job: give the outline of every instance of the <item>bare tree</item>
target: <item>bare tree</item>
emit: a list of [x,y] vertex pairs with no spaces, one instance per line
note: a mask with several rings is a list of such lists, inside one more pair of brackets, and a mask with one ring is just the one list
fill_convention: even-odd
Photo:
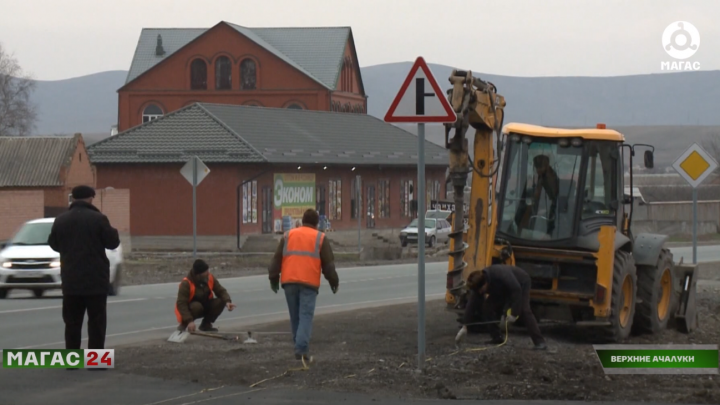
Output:
[[27,74],[23,70],[15,58],[4,50],[0,43],[0,136],[27,136],[34,130],[37,116],[36,107],[30,100],[31,95],[35,87],[35,81]]
[[720,163],[720,134],[714,134],[707,137],[701,142],[701,146],[718,162]]

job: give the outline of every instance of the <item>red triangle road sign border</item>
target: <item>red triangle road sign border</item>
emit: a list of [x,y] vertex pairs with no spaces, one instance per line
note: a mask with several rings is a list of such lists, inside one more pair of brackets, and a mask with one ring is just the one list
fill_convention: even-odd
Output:
[[[397,123],[438,123],[455,122],[457,118],[455,113],[430,70],[425,61],[422,57],[418,57],[415,62],[387,112],[384,118],[384,122]],[[447,115],[443,116],[394,116],[397,108],[402,98],[405,94],[418,69],[422,69],[425,75],[432,87],[436,95],[440,101]]]

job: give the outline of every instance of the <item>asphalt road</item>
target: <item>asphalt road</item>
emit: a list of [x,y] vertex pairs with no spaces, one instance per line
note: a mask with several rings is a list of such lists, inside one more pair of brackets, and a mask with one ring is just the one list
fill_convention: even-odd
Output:
[[[174,304],[178,283],[123,287],[119,296],[110,298],[108,308],[108,327],[106,345],[110,347],[168,336],[176,326]],[[338,269],[341,281],[339,293],[334,296],[325,282],[318,298],[317,314],[367,307],[417,301],[417,264],[399,265]],[[3,326],[3,332],[0,336],[0,349],[19,348],[64,348],[60,292],[50,292],[42,299],[32,298],[29,292],[18,290],[11,293],[8,299],[0,300],[0,320]],[[276,295],[270,290],[268,278],[264,275],[221,280],[238,306],[233,312],[223,312],[216,325],[221,328],[225,325],[231,325],[234,330],[242,326],[288,319],[284,296],[281,291]],[[428,299],[441,298],[444,294],[446,263],[426,263],[426,295]],[[698,246],[698,262],[720,261],[720,246]],[[692,247],[672,248],[676,263],[682,255],[687,263],[692,261]]]
[[[169,335],[177,325],[174,310],[178,283],[122,287],[118,297],[110,297],[108,307],[108,325],[106,345],[110,347],[137,342]],[[317,314],[352,309],[417,301],[417,264],[412,264],[339,269],[340,289],[334,296],[325,280],[318,297]],[[0,339],[0,349],[18,348],[64,348],[64,326],[61,314],[60,292],[48,292],[48,296],[37,300],[24,291],[12,291],[8,299],[0,300],[0,319],[3,329]],[[271,291],[267,275],[220,280],[230,293],[237,308],[231,312],[225,311],[215,325],[221,328],[230,322],[235,330],[240,326],[288,319],[286,303],[282,289],[277,295]],[[446,263],[427,263],[426,268],[426,294],[429,299],[444,296]]]

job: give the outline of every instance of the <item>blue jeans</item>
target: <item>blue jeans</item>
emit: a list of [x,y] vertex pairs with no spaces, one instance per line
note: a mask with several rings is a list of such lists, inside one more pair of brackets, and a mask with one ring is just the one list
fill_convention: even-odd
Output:
[[309,343],[312,331],[312,323],[318,294],[316,290],[306,286],[298,284],[288,284],[283,286],[288,306],[290,316],[293,340],[295,345],[295,355],[308,355]]

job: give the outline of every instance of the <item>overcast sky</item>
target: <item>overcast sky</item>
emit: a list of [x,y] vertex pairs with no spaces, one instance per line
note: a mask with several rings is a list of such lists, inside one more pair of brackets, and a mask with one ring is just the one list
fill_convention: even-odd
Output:
[[665,53],[661,43],[662,32],[670,23],[683,20],[696,26],[701,36],[700,50],[689,60],[700,62],[702,70],[720,70],[720,1],[716,0],[580,0],[313,0],[0,0],[0,41],[37,80],[56,80],[110,70],[128,70],[142,27],[210,27],[222,20],[250,27],[293,26],[352,26],[361,66],[413,60],[422,55],[427,61],[480,72],[516,76],[611,76],[633,74],[661,73],[660,62],[674,60]]

